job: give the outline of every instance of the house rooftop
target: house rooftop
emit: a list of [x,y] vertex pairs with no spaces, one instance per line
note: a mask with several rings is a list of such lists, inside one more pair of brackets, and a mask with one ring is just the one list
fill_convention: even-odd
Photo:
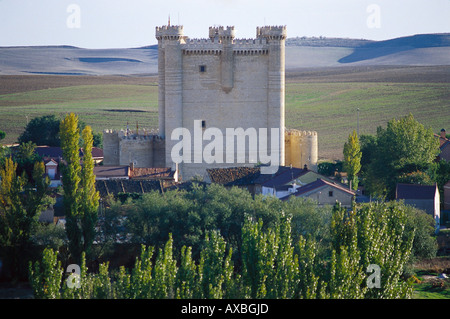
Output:
[[280,166],[278,172],[273,175],[266,175],[262,174],[256,182],[261,184],[262,186],[267,187],[276,188],[277,186],[281,186],[286,184],[309,172],[309,169],[303,169],[292,167]]
[[99,178],[101,177],[104,178],[120,177],[125,178],[129,177],[129,166],[95,166],[94,169],[94,175]]
[[330,186],[344,192],[349,194],[350,195],[355,195],[356,193],[348,188],[342,185],[335,183],[322,179],[317,179],[317,180],[308,184],[298,188],[295,193],[286,196],[280,199],[282,200],[286,200],[291,196],[300,196],[316,190],[325,186]]
[[109,195],[115,196],[122,193],[134,193],[141,194],[148,193],[153,191],[157,191],[162,192],[163,188],[159,180],[122,180],[117,179],[113,180],[96,180],[96,188],[99,192],[101,197],[106,197]]
[[288,184],[295,179],[309,172],[311,170],[285,166],[280,166],[278,170],[275,174],[261,174],[261,167],[240,167],[222,168],[206,169],[212,183],[220,184],[226,186],[235,186],[255,184],[273,188]]
[[399,183],[396,187],[396,199],[434,199],[436,194],[437,189],[437,185],[431,185],[407,184]]
[[207,172],[212,183],[220,184],[226,186],[232,186],[247,185],[254,184],[254,180],[260,175],[260,167],[231,167],[229,168],[221,168],[207,169]]
[[162,167],[164,168],[141,168],[133,167],[130,171],[129,176],[134,179],[138,178],[139,179],[173,179],[174,177],[175,171],[172,171],[170,167],[168,168]]

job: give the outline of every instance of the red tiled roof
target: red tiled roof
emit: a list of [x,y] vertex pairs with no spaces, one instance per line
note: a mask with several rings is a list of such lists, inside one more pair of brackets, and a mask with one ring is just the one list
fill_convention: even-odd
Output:
[[229,168],[221,168],[207,169],[207,172],[212,183],[220,184],[225,186],[229,186],[248,185],[253,184],[255,178],[260,175],[260,167],[231,167]]
[[114,177],[120,177],[124,178],[129,176],[129,167],[127,166],[95,166],[94,169],[94,174],[97,177],[111,178]]
[[175,172],[170,169],[172,168],[138,168],[134,167],[133,169],[130,169],[130,178],[149,179],[171,179],[175,176],[174,175]]

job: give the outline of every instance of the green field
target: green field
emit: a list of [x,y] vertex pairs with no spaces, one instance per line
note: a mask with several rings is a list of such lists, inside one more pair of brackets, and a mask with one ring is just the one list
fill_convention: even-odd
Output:
[[[450,83],[433,83],[357,82],[316,82],[291,79],[286,83],[286,127],[307,130],[314,130],[318,132],[319,140],[319,157],[323,159],[341,159],[343,145],[351,131],[357,128],[357,109],[359,108],[360,134],[375,134],[377,126],[385,126],[388,120],[412,113],[416,119],[437,133],[443,128],[450,130]],[[89,85],[69,84],[65,86],[55,81],[55,87],[42,89],[17,89],[12,93],[0,94],[0,130],[7,132],[7,138],[2,142],[9,143],[15,142],[29,120],[37,116],[52,114],[62,117],[69,112],[77,113],[81,120],[92,126],[98,132],[109,128],[116,129],[125,128],[128,122],[132,129],[138,123],[140,128],[156,129],[158,125],[158,88],[154,78],[141,78],[131,84],[124,82],[116,81],[96,83],[91,81]],[[9,80],[4,77],[2,81]]]
[[0,95],[0,129],[7,133],[6,142],[14,142],[23,130],[28,120],[41,115],[54,114],[61,118],[70,111],[76,113],[82,121],[92,126],[95,131],[100,132],[104,129],[111,128],[118,129],[126,127],[127,121],[134,128],[137,122],[141,128],[158,128],[157,83],[151,83],[147,85],[119,85],[115,84],[107,85],[100,85],[72,86]]
[[416,119],[437,133],[443,128],[450,126],[450,84],[435,83],[431,84],[423,83],[371,83],[288,83],[286,90],[286,126],[290,128],[299,128],[307,130],[317,130],[319,138],[319,157],[324,158],[339,158],[344,144],[350,132],[357,129],[358,114],[357,109],[359,108],[359,120],[360,134],[375,134],[377,126],[386,126],[386,122],[393,118],[398,118],[412,113]]

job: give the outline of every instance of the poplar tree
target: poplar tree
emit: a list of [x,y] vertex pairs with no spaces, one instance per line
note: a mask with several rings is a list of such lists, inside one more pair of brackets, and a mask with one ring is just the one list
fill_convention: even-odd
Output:
[[82,226],[84,242],[84,250],[89,257],[91,246],[95,237],[95,226],[98,220],[98,214],[99,200],[100,198],[99,193],[95,188],[94,162],[92,157],[93,137],[91,126],[85,126],[82,132],[83,148],[83,165],[81,169],[81,178],[80,182],[81,192],[81,200],[80,204],[83,215],[81,222]]
[[343,152],[344,154],[344,161],[343,166],[344,170],[348,173],[348,180],[351,184],[352,189],[355,190],[358,188],[358,174],[361,168],[361,160],[362,154],[359,141],[358,136],[355,130],[350,134],[347,142],[345,143]]
[[64,193],[64,203],[66,219],[66,230],[69,241],[69,249],[76,263],[80,261],[82,252],[89,253],[93,241],[95,236],[95,227],[98,216],[99,194],[95,189],[95,177],[93,173],[92,144],[93,140],[91,127],[87,126],[83,129],[82,135],[84,154],[82,167],[80,162],[79,145],[80,133],[78,123],[78,117],[72,113],[66,116],[60,123],[60,128],[61,146],[65,165],[62,165],[62,177]]
[[64,205],[66,221],[65,227],[69,242],[69,251],[77,264],[81,260],[82,246],[82,238],[81,221],[82,213],[80,205],[80,197],[79,186],[81,179],[80,175],[81,169],[79,151],[79,138],[78,119],[75,114],[70,113],[60,122],[60,129],[61,147],[65,164],[61,166],[63,187],[64,191]]

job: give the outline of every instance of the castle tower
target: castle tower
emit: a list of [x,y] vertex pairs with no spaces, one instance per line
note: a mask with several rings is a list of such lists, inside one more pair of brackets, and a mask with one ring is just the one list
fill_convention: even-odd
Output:
[[[235,27],[210,27],[208,39],[190,39],[183,35],[183,26],[168,26],[156,27],[156,36],[158,40],[159,106],[159,135],[166,140],[165,151],[166,166],[173,166],[171,155],[172,149],[180,140],[171,140],[172,131],[177,128],[183,128],[192,133],[191,146],[182,150],[192,149],[191,161],[180,163],[179,169],[184,179],[197,175],[206,176],[206,168],[248,165],[252,166],[257,163],[248,161],[242,163],[228,161],[224,158],[211,163],[199,162],[195,160],[201,157],[203,148],[208,142],[195,145],[193,141],[195,132],[202,134],[210,128],[216,128],[225,134],[227,128],[257,129],[266,128],[270,134],[270,128],[279,128],[278,163],[283,166],[285,161],[284,141],[285,49],[286,27],[265,27],[257,28],[257,39],[235,39]],[[201,127],[194,127],[194,123],[201,123]]]
[[170,135],[173,129],[179,127],[183,127],[183,102],[182,93],[183,89],[182,56],[181,44],[184,43],[183,26],[164,26],[156,28],[156,37],[158,41],[158,70],[159,82],[158,90],[159,132],[160,136],[166,140],[166,148],[165,156],[166,166],[171,166],[175,169],[171,162],[171,149],[175,143],[170,139]]
[[313,131],[301,131],[294,129],[286,130],[285,139],[285,165],[292,165],[293,167],[302,168],[306,165],[309,169],[317,172],[318,162],[318,137],[317,132]]
[[280,149],[280,165],[285,165],[285,146],[284,142],[285,124],[285,50],[286,28],[285,26],[269,26],[257,28],[257,38],[266,38],[269,45],[268,79],[268,108],[267,119],[268,127],[280,127],[280,137],[279,141]]
[[119,137],[116,131],[110,130],[105,130],[103,133],[103,148],[104,156],[103,165],[108,166],[112,166],[119,165],[120,159],[120,153],[119,149],[120,142]]
[[235,32],[234,27],[228,27],[225,29],[221,26],[218,31],[219,40],[222,44],[223,47],[221,57],[221,65],[220,65],[222,89],[227,93],[231,91],[233,87],[233,69],[234,63],[233,48],[233,44],[235,36]]

